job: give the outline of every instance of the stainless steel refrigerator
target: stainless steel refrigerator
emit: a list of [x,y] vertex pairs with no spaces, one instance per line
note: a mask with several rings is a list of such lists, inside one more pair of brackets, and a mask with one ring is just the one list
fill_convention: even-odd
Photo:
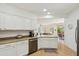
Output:
[[77,25],[76,32],[74,32],[78,34],[76,35],[75,33],[76,38],[74,39],[76,39],[77,47],[77,56],[79,56],[79,20],[77,20]]

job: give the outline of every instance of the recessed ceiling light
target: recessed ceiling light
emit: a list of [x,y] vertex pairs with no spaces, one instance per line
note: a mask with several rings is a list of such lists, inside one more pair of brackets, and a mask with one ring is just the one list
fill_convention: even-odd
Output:
[[44,12],[48,11],[46,10],[48,9],[43,9]]
[[48,12],[47,15],[48,13],[48,15],[52,13]]

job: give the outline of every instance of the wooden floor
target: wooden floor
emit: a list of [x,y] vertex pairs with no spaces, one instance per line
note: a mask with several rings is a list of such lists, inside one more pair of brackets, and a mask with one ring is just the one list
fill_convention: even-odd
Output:
[[76,56],[77,55],[75,51],[72,50],[62,43],[59,43],[58,48],[57,50],[47,50],[41,49],[34,53],[29,56]]

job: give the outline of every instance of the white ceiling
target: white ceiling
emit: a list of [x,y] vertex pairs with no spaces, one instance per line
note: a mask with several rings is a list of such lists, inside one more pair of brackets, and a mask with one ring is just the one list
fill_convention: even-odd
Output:
[[47,13],[42,10],[45,8],[47,9],[47,11],[51,12],[52,16],[61,17],[65,17],[70,13],[77,9],[79,6],[79,4],[75,3],[14,3],[12,4],[11,2],[11,5],[15,6],[19,8],[25,9],[25,10],[34,14],[38,16],[41,16],[46,14]]

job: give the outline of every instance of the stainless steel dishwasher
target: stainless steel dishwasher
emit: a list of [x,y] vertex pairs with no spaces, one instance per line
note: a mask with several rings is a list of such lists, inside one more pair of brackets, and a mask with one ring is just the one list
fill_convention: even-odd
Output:
[[33,39],[29,39],[29,54],[31,54],[37,51],[37,46],[38,46],[37,42],[37,38],[31,38]]

